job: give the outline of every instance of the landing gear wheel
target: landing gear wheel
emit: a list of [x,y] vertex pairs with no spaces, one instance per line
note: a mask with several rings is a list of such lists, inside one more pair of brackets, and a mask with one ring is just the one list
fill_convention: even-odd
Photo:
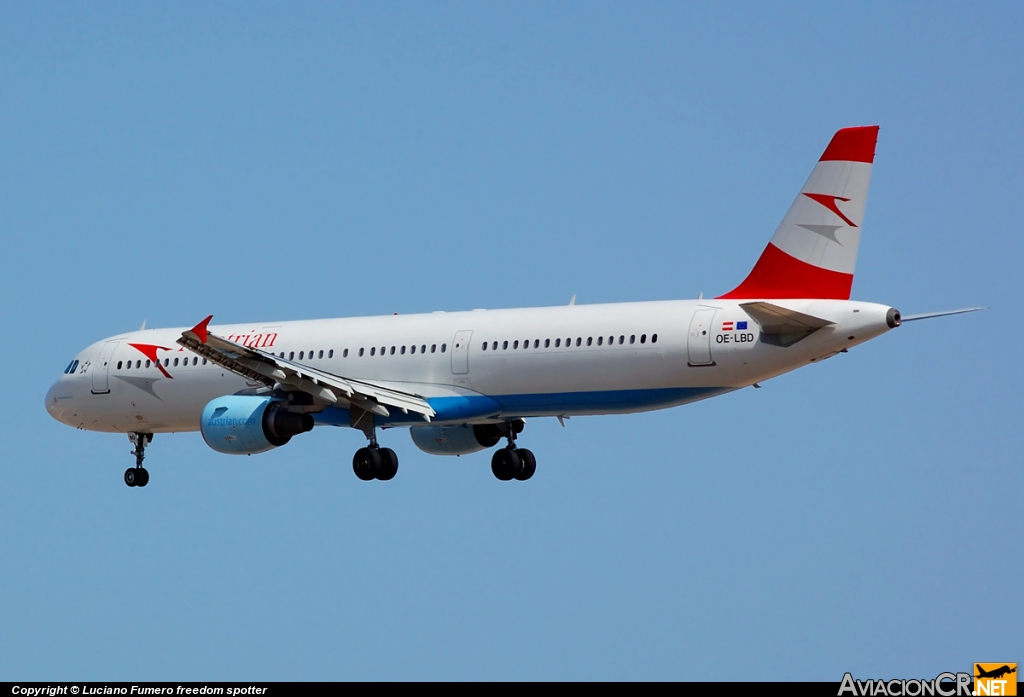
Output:
[[131,467],[125,471],[124,478],[125,484],[130,487],[134,487],[139,485],[138,483],[139,479],[138,472],[139,468]]
[[521,460],[522,466],[520,470],[514,474],[515,479],[522,481],[526,481],[532,477],[536,470],[536,460],[531,450],[519,448],[515,451]]
[[137,470],[136,482],[135,486],[140,487],[145,487],[149,482],[149,473],[147,469],[143,468],[136,468]]
[[398,458],[396,453],[390,448],[380,448],[377,452],[381,461],[381,465],[376,478],[383,481],[391,480],[396,474],[398,470]]
[[364,481],[369,481],[377,477],[381,469],[382,461],[381,456],[377,450],[366,447],[358,449],[353,458],[353,469],[357,477]]
[[503,448],[496,451],[492,457],[492,471],[495,477],[502,481],[509,481],[515,476],[516,472],[522,470],[522,463],[515,449],[508,448]]

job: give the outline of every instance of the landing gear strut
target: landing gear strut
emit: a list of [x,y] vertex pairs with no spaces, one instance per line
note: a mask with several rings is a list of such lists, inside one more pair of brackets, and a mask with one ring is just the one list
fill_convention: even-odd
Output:
[[535,473],[537,464],[534,454],[530,450],[523,448],[518,448],[515,443],[517,431],[514,424],[509,423],[506,435],[508,442],[507,446],[496,451],[492,458],[492,471],[495,477],[502,481],[509,481],[513,479],[524,481],[530,479]]
[[142,466],[145,456],[145,449],[148,444],[152,442],[153,437],[153,433],[137,433],[133,432],[128,434],[130,442],[135,446],[132,452],[136,459],[136,466],[126,470],[124,476],[124,480],[127,486],[132,487],[143,487],[147,485],[149,481],[149,472]]
[[380,448],[377,442],[374,424],[372,420],[373,414],[364,411],[365,416],[355,421],[357,423],[368,420],[368,424],[359,425],[369,440],[368,446],[358,449],[353,458],[353,470],[357,477],[365,482],[375,479],[386,481],[392,479],[398,471],[398,456],[391,448]]

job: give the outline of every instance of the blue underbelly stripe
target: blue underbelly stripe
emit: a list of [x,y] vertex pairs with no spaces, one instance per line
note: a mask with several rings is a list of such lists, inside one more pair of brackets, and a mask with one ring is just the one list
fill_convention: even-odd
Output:
[[[431,407],[437,412],[431,423],[459,423],[486,418],[597,413],[609,413],[647,410],[670,407],[697,401],[732,391],[734,387],[706,387],[702,388],[682,388],[504,395],[492,397],[481,395],[472,395],[428,398]],[[349,426],[349,410],[331,407],[313,416],[316,423],[326,425]],[[376,417],[377,425],[426,425],[425,421],[416,414],[403,414],[396,409],[390,409],[390,417]]]

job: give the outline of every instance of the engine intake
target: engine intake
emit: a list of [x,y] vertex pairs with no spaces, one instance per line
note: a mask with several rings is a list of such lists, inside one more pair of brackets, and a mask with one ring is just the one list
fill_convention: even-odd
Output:
[[200,429],[206,443],[215,451],[227,454],[256,454],[284,445],[295,435],[312,430],[314,423],[311,414],[290,412],[279,402],[269,397],[229,395],[210,400],[203,411]]

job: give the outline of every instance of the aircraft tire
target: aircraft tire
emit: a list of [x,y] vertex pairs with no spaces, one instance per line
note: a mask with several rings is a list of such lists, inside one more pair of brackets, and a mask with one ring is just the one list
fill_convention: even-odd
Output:
[[529,449],[517,449],[516,451],[521,461],[522,465],[520,470],[514,474],[515,478],[520,481],[525,481],[531,478],[536,471],[537,464],[534,454]]
[[137,486],[137,468],[131,467],[126,470],[124,474],[124,479],[126,486],[133,487]]
[[503,448],[496,451],[492,457],[492,472],[496,478],[502,481],[509,481],[515,476],[515,472],[521,469],[522,465],[521,461],[515,450]]
[[391,480],[397,474],[399,463],[397,454],[391,448],[381,448],[377,451],[382,462],[377,475],[377,479],[384,481]]
[[366,447],[358,449],[353,458],[353,470],[358,478],[364,481],[369,481],[376,478],[381,466],[381,457],[377,450]]
[[137,482],[135,486],[140,487],[145,487],[149,482],[149,473],[147,469],[143,468],[138,468],[137,476]]

